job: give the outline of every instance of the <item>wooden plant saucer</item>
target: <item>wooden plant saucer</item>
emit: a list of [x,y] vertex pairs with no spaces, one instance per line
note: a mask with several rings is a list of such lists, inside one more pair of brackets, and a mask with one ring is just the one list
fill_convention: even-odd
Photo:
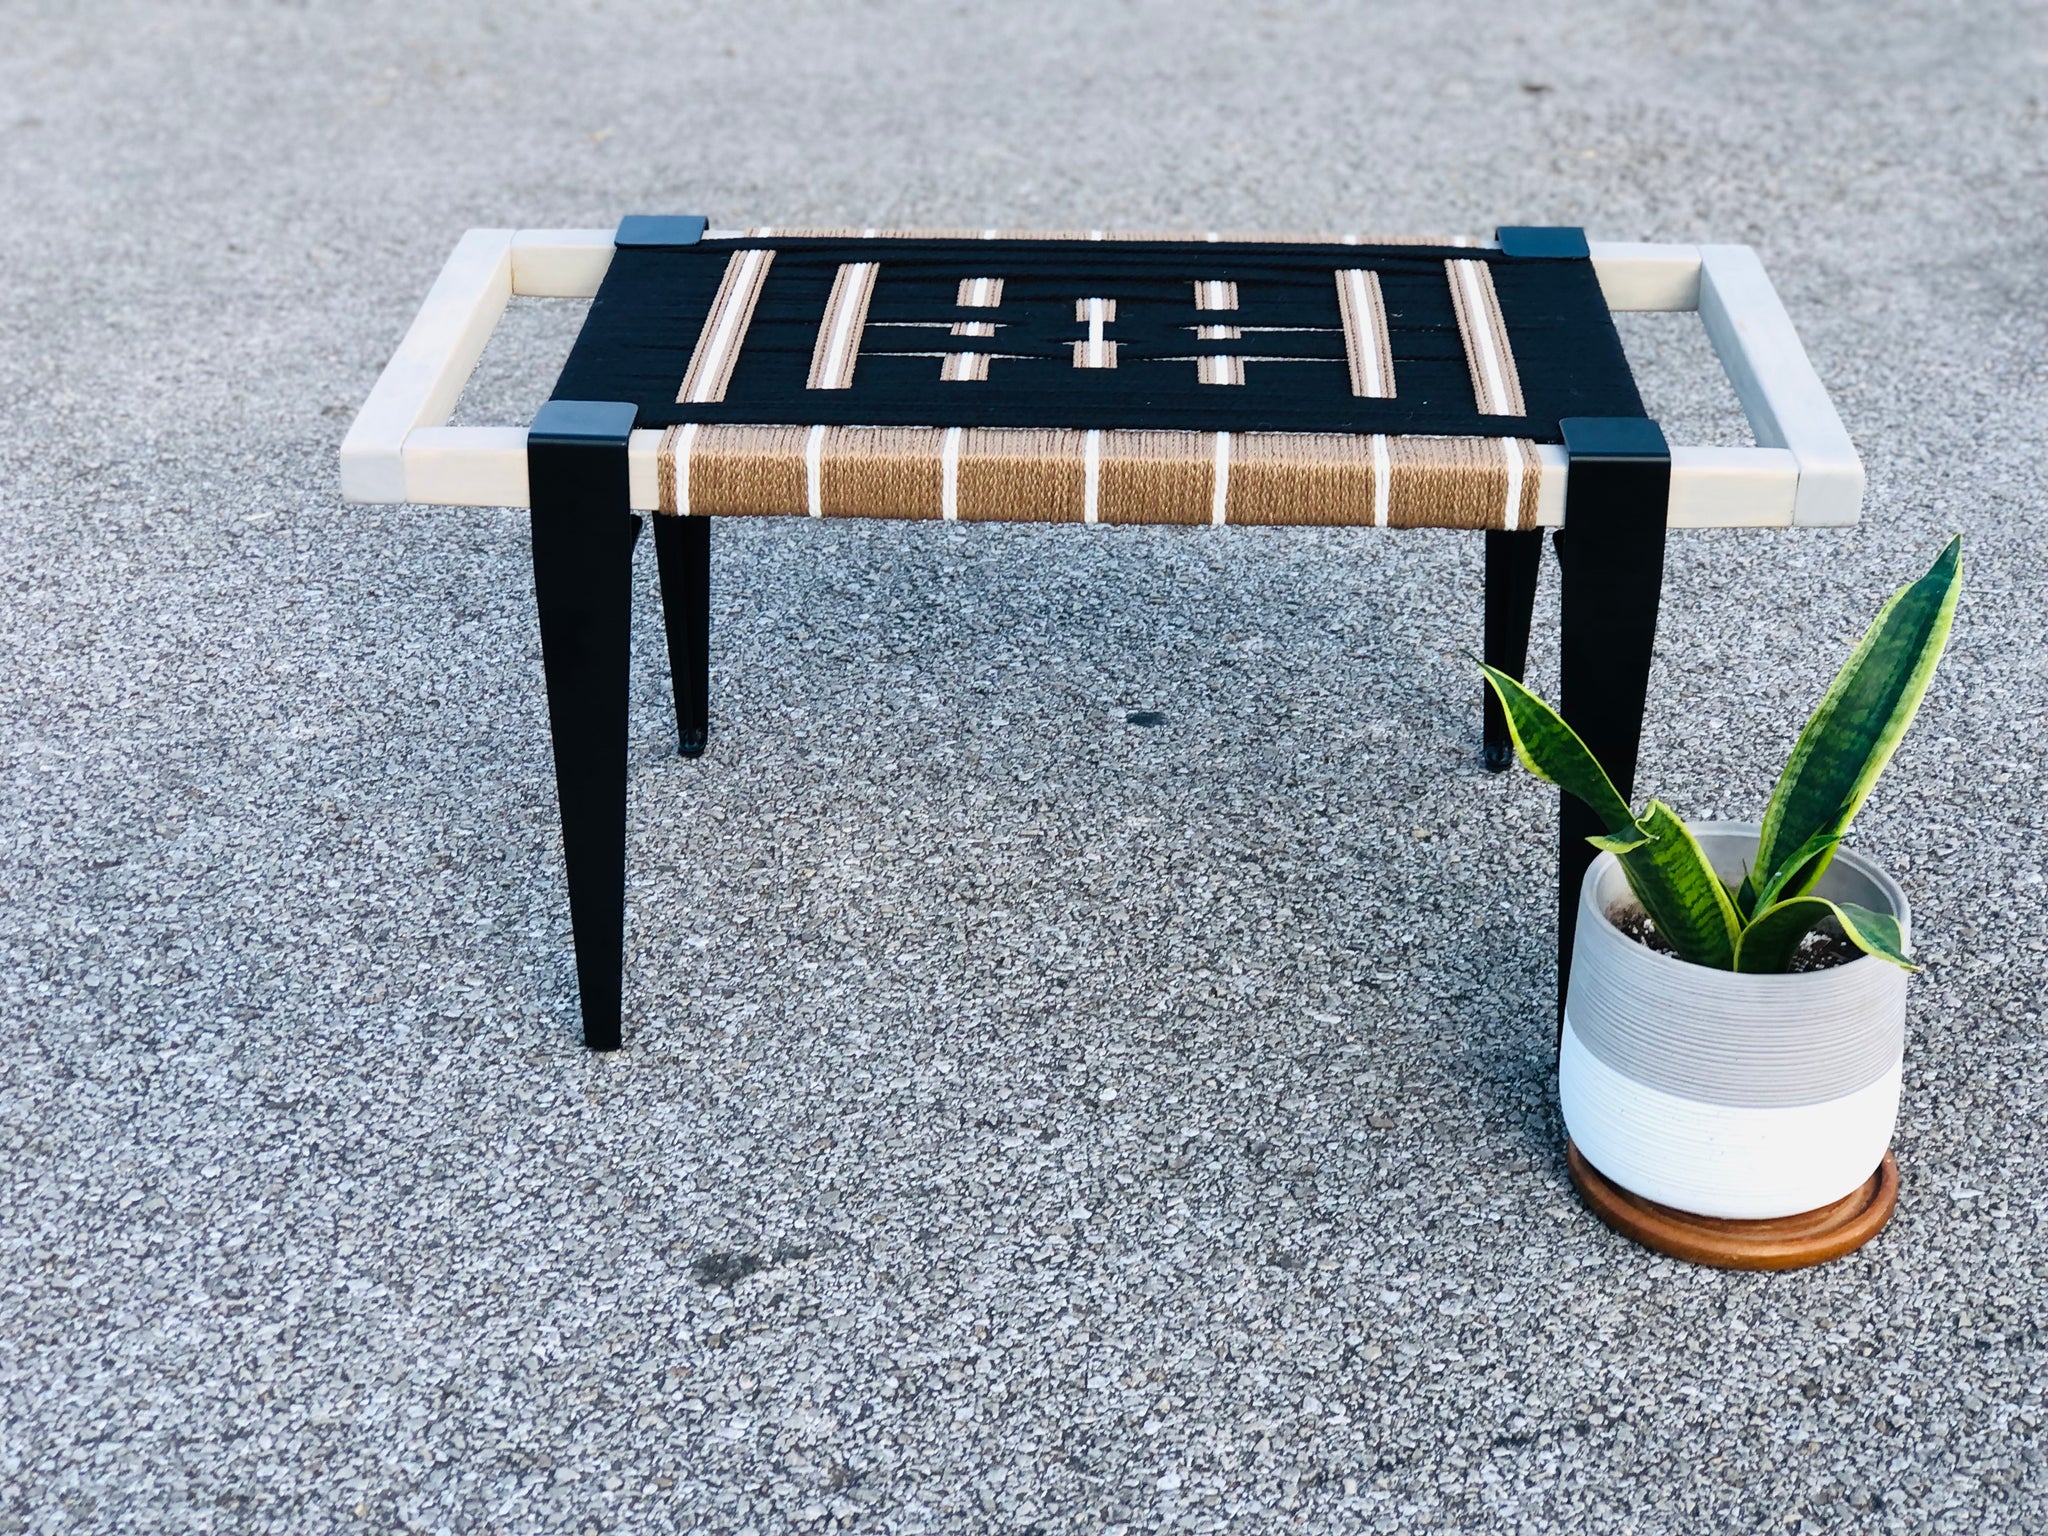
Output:
[[1736,1220],[1699,1216],[1661,1205],[1619,1188],[1594,1168],[1568,1139],[1568,1162],[1573,1182],[1586,1206],[1612,1229],[1653,1250],[1691,1263],[1720,1268],[1758,1271],[1798,1269],[1827,1262],[1859,1249],[1886,1225],[1897,1203],[1900,1174],[1890,1151],[1868,1181],[1843,1199],[1806,1213],[1770,1220]]

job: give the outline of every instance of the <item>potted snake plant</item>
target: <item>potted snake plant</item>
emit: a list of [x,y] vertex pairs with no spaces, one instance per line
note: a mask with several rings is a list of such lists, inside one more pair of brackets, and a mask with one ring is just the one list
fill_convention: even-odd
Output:
[[1909,952],[1909,906],[1897,882],[1842,841],[1921,703],[1950,630],[1961,584],[1961,538],[1955,538],[1926,573],[1887,601],[1800,734],[1759,825],[1686,822],[1656,799],[1638,816],[1568,724],[1512,677],[1486,667],[1525,767],[1591,806],[1606,829],[1582,888],[1558,1064],[1561,1107],[1577,1155],[1620,1190],[1722,1229],[1812,1214],[1850,1199],[1887,1160],[1900,1094]]

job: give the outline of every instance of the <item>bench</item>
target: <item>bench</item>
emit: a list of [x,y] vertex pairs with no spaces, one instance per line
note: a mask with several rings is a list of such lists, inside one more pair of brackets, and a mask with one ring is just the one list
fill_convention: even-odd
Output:
[[[1524,669],[1544,529],[1553,529],[1562,578],[1561,709],[1631,794],[1669,527],[1845,525],[1860,516],[1863,468],[1759,261],[1748,247],[1589,243],[1577,228],[1506,227],[1492,241],[1063,231],[710,230],[701,216],[628,216],[615,231],[471,230],[460,240],[340,447],[342,490],[348,502],[527,507],[585,1042],[597,1050],[621,1045],[631,561],[645,512],[652,514],[681,754],[705,750],[709,717],[709,527],[717,516],[778,515],[976,521],[1461,528],[1484,533],[1484,657],[1510,674]],[[1696,309],[1749,420],[1757,447],[1672,447],[1644,411],[1610,312]],[[526,428],[457,428],[444,423],[513,295],[592,300],[552,397]],[[1560,813],[1559,986],[1563,987],[1592,819],[1568,796]],[[1506,729],[1491,696],[1482,698],[1482,750],[1491,769],[1511,761]]]

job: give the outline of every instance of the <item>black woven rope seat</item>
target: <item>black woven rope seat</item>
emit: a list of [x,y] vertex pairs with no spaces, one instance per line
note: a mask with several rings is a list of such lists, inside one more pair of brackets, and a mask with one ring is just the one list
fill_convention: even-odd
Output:
[[[630,562],[643,511],[653,513],[682,754],[701,754],[709,735],[709,524],[725,516],[1484,530],[1486,658],[1517,675],[1524,664],[1543,527],[1560,530],[1563,707],[1626,791],[1632,785],[1668,525],[1853,521],[1862,470],[1753,256],[1743,247],[1591,247],[1577,228],[1502,228],[1495,240],[827,229],[709,230],[699,217],[629,217],[612,233],[473,231],[457,250],[341,450],[350,500],[528,505],[585,1036],[598,1049],[621,1043]],[[1615,307],[1700,309],[1749,412],[1758,447],[1672,451],[1645,411],[1610,314]],[[548,403],[525,431],[441,426],[512,293],[590,295],[591,307]],[[1561,825],[1560,954],[1565,954],[1590,825],[1568,800]],[[1488,698],[1481,733],[1489,767],[1509,761],[1504,726]]]

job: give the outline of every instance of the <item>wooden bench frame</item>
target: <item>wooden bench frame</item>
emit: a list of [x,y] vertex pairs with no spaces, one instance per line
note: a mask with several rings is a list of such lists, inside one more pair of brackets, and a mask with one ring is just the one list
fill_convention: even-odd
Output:
[[[635,430],[629,405],[552,401],[529,427],[452,427],[445,424],[512,297],[593,297],[616,250],[614,230],[479,230],[461,237],[341,445],[339,466],[346,502],[531,508],[536,579],[586,1043],[597,1050],[620,1045],[627,777],[625,755],[632,552],[643,512],[657,511],[659,430]],[[1860,517],[1864,469],[1761,264],[1748,246],[1591,243],[1589,252],[1610,311],[1698,311],[1755,436],[1757,447],[1668,446],[1654,423],[1639,419],[1566,419],[1563,445],[1539,445],[1543,469],[1535,530],[1486,533],[1484,651],[1489,662],[1519,675],[1525,663],[1543,528],[1555,530],[1563,581],[1561,708],[1629,795],[1632,790],[1668,528],[1845,526]],[[703,752],[708,720],[709,518],[654,518],[682,753]],[[1567,797],[1560,816],[1559,1006],[1592,820]],[[1482,730],[1488,767],[1511,761],[1504,727],[1489,695]]]

